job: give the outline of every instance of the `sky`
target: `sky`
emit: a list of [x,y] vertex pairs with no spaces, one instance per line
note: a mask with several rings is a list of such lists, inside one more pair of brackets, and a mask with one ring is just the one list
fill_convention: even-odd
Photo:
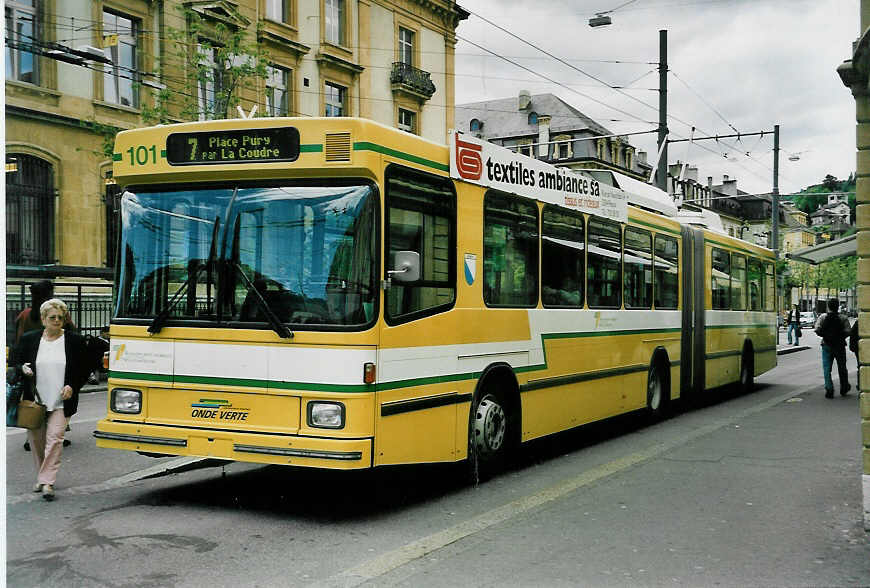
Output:
[[[534,94],[553,93],[614,133],[641,133],[658,128],[659,30],[668,30],[668,124],[672,139],[768,131],[765,135],[669,144],[668,163],[687,162],[698,167],[699,182],[721,183],[724,174],[737,181],[738,189],[750,193],[768,193],[773,185],[773,127],[780,124],[779,190],[784,196],[821,182],[828,173],[844,180],[856,170],[855,101],[836,73],[836,68],[852,55],[852,44],[858,37],[860,0],[486,0],[459,0],[460,6],[473,13],[457,27],[456,66],[456,104],[517,96],[522,88]],[[656,133],[629,135],[629,142],[655,159]],[[612,25],[590,28],[588,18],[611,9]],[[619,91],[606,86],[627,87]]]

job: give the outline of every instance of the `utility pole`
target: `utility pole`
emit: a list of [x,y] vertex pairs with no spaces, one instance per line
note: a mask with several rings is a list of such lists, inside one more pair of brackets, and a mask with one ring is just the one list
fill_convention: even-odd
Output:
[[659,154],[656,176],[657,185],[662,191],[668,192],[668,158],[667,137],[668,133],[667,124],[667,73],[668,69],[667,58],[667,30],[659,30],[660,47],[659,68],[659,109],[658,144]]
[[771,233],[772,237],[771,248],[774,252],[777,259],[779,251],[778,233],[779,215],[779,186],[778,182],[779,168],[779,125],[774,125],[773,169],[772,207],[772,229]]

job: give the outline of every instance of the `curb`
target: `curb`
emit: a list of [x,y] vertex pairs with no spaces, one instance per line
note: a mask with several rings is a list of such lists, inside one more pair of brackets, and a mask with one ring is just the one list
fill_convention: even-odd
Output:
[[107,383],[99,383],[101,384],[90,385],[86,385],[81,388],[80,393],[85,394],[99,392],[105,392],[108,388]]
[[810,349],[810,346],[782,346],[777,349],[777,355],[781,355],[793,353],[804,350]]

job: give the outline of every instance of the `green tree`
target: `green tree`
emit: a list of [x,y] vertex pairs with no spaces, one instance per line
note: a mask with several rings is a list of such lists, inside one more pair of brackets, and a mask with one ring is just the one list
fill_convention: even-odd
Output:
[[236,118],[236,105],[241,105],[243,90],[251,91],[268,78],[269,55],[261,45],[251,41],[245,28],[217,20],[205,19],[198,13],[182,5],[180,9],[187,27],[183,29],[166,26],[165,31],[170,41],[164,62],[158,69],[164,72],[183,72],[166,87],[156,94],[153,106],[142,106],[142,117],[145,124],[165,123],[190,120]]

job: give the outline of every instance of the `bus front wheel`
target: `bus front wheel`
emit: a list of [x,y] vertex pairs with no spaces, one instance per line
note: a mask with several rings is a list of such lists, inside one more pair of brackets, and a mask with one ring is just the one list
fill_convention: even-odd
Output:
[[504,453],[507,439],[507,416],[505,410],[495,395],[486,395],[478,404],[474,413],[473,432],[473,441],[475,450],[479,458],[483,461],[491,460]]

